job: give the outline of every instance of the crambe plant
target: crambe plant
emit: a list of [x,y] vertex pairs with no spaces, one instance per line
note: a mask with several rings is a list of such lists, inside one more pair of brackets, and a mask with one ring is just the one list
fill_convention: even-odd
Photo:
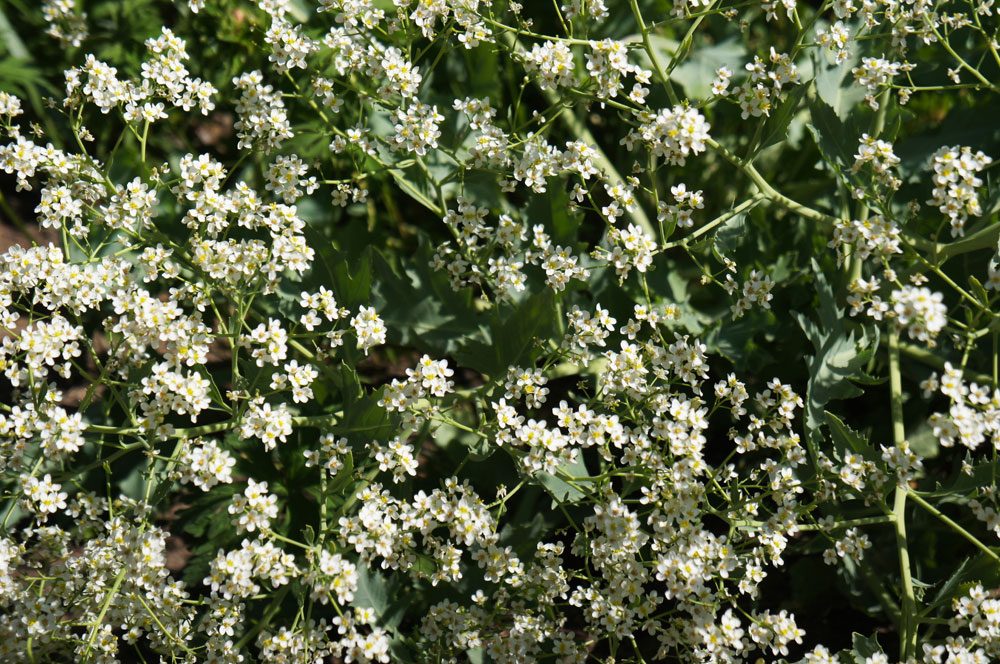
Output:
[[1000,156],[1000,32],[993,2],[654,0],[175,0],[10,0],[0,5],[0,373],[0,662],[841,662],[985,662],[1000,659],[1000,587],[999,191],[992,170]]

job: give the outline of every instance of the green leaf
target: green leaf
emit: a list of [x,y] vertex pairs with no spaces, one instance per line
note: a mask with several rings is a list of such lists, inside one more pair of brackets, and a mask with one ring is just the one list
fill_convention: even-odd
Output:
[[528,558],[534,554],[537,542],[543,541],[550,529],[554,527],[561,516],[549,510],[536,510],[529,515],[515,515],[522,518],[515,518],[508,521],[502,529],[499,535],[500,545],[510,545],[516,554],[521,557]]
[[842,121],[831,107],[823,103],[815,101],[810,104],[810,115],[811,121],[807,126],[814,139],[819,150],[827,161],[841,169],[848,169],[853,165],[859,139],[864,131],[858,128],[854,120]]
[[404,616],[407,604],[405,596],[400,591],[401,582],[398,577],[393,576],[387,577],[369,568],[363,563],[357,564],[358,583],[352,605],[362,608],[369,608],[373,609],[381,625],[392,629],[399,625]]
[[[571,503],[579,501],[587,495],[576,486],[559,477],[558,475],[541,472],[534,475],[538,482],[553,497],[553,507],[560,503]],[[560,466],[559,472],[571,477],[590,477],[580,450],[573,449],[573,460]]]
[[698,98],[706,98],[711,96],[711,84],[719,67],[726,66],[732,71],[741,71],[746,60],[746,51],[742,41],[735,37],[711,46],[700,45],[692,50],[691,54],[671,72],[670,78],[681,85],[689,97]]
[[327,487],[327,496],[337,496],[343,492],[348,485],[353,480],[354,464],[354,456],[353,451],[348,451],[343,460],[343,466],[337,474],[332,479]]
[[7,57],[0,60],[0,89],[9,92],[26,96],[39,89],[53,94],[55,90],[36,67],[16,58]]
[[929,612],[938,607],[943,606],[949,603],[959,586],[968,576],[970,558],[965,558],[951,575],[941,586],[935,594],[931,601],[927,603],[924,610]]
[[331,277],[335,295],[342,306],[351,308],[359,306],[369,301],[372,284],[372,274],[371,267],[372,257],[371,252],[363,252],[355,261],[349,262],[346,256],[338,254],[333,265],[327,264],[327,269]]
[[967,504],[968,497],[971,493],[979,491],[981,487],[995,484],[998,469],[996,465],[987,460],[974,466],[971,474],[967,474],[958,467],[945,482],[938,482],[935,490],[923,494],[926,498],[935,497],[935,504],[957,503],[963,506]]
[[443,216],[444,212],[438,204],[434,202],[432,189],[426,185],[426,177],[416,176],[411,177],[408,173],[401,169],[393,168],[389,172],[401,190],[413,199],[438,216]]
[[449,355],[470,339],[483,338],[479,317],[474,306],[470,289],[455,292],[446,275],[430,268],[431,251],[429,242],[422,235],[418,249],[413,258],[400,258],[398,271],[380,252],[374,252],[373,268],[379,280],[375,289],[376,307],[386,324],[390,341],[396,344],[415,347],[419,350],[437,355]]
[[935,594],[924,606],[924,612],[931,616],[938,608],[950,612],[951,601],[955,598],[967,593],[973,585],[980,583],[988,588],[995,588],[1000,581],[1000,573],[994,560],[982,554],[965,558],[948,578],[943,581]]
[[[332,291],[339,307],[353,308],[371,303],[372,277],[372,251],[369,247],[353,254],[346,250],[340,250],[316,228],[307,224],[303,232],[310,246],[316,253],[312,268],[299,282],[283,283],[279,290],[279,311],[288,318],[297,319],[302,310],[298,303],[301,291],[317,292],[322,286]],[[357,228],[348,230],[347,234],[357,232]]]
[[571,208],[571,202],[565,179],[550,182],[545,193],[533,195],[522,214],[522,218],[527,219],[545,221],[545,226],[550,233],[554,242],[561,245],[571,245],[575,243],[582,219],[582,215]]
[[532,296],[520,304],[501,321],[494,321],[490,328],[490,342],[473,341],[462,347],[456,354],[456,359],[462,364],[493,377],[503,374],[509,367],[521,364],[534,344],[548,340],[554,333],[557,314],[555,306],[556,296],[551,290],[547,289]]
[[379,616],[387,609],[389,602],[389,594],[386,587],[387,584],[385,578],[369,569],[366,565],[359,565],[357,569],[358,575],[358,583],[352,604],[360,607],[373,609]]
[[359,437],[366,439],[385,439],[397,430],[393,417],[383,408],[378,403],[382,394],[382,389],[379,390],[354,402],[349,408],[345,408],[343,420],[330,429],[335,433],[350,434],[359,434]]
[[832,413],[828,411],[824,411],[824,416],[829,427],[835,444],[842,449],[849,449],[857,454],[863,454],[866,450],[870,450],[867,438],[862,435],[847,425],[840,419]]
[[721,256],[729,256],[740,244],[747,234],[747,214],[738,214],[725,221],[718,229],[715,233],[713,239],[714,247]]
[[748,315],[733,321],[726,320],[724,324],[718,325],[712,328],[704,340],[711,352],[721,354],[737,365],[742,365],[750,354],[754,354],[754,359],[760,360],[765,358],[768,354],[766,349],[757,347],[754,343],[754,336],[759,330],[760,318]]
[[870,637],[866,637],[858,633],[852,633],[852,645],[853,651],[852,653],[857,664],[864,664],[865,659],[883,652],[881,646],[879,645],[875,636]]
[[31,60],[31,55],[24,43],[1,9],[0,10],[0,41],[11,56],[21,60]]
[[877,348],[878,342],[877,327],[863,327],[859,338],[849,329],[842,310],[836,307],[833,292],[818,263],[814,259],[813,266],[819,301],[819,322],[800,314],[795,315],[800,326],[816,350],[816,354],[809,358],[809,378],[807,390],[806,421],[808,428],[814,432],[823,424],[824,406],[831,401],[859,396],[863,392],[850,381],[854,377],[869,378],[863,373],[863,368]]
[[940,442],[937,436],[934,434],[933,429],[924,419],[921,419],[919,425],[911,431],[907,437],[909,443],[912,450],[924,459],[931,459],[937,457],[940,452]]
[[447,452],[456,462],[460,462],[468,454],[473,461],[483,460],[493,455],[499,448],[492,441],[476,434],[443,422],[434,429],[434,444]]
[[841,120],[847,119],[855,106],[864,99],[866,89],[854,83],[851,71],[856,65],[860,57],[859,49],[852,49],[853,56],[839,64],[828,62],[818,51],[814,52],[813,62],[814,66],[816,91],[819,98]]
[[339,390],[342,401],[342,405],[345,411],[352,406],[365,395],[357,372],[345,363],[341,362],[337,370],[330,372],[329,376],[334,386]]
[[785,100],[768,120],[765,126],[763,135],[765,136],[757,150],[760,151],[787,140],[789,126],[792,120],[798,113],[800,104],[808,89],[808,85],[797,85],[787,94]]
[[1000,123],[983,121],[987,118],[996,118],[1000,112],[1000,101],[992,97],[987,97],[977,104],[953,109],[940,124],[929,123],[923,131],[899,140],[896,152],[901,161],[899,169],[904,181],[923,182],[929,177],[927,171],[931,157],[940,147],[957,145],[974,147],[994,156],[1000,152]]
[[988,307],[990,300],[990,296],[981,282],[973,275],[969,275],[968,280],[972,290],[978,299]]

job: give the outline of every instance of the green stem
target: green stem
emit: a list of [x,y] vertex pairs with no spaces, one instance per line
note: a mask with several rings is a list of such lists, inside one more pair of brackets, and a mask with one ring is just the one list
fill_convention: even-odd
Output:
[[917,612],[914,588],[911,574],[905,520],[905,509],[906,499],[909,493],[906,487],[902,485],[897,485],[894,496],[893,514],[896,516],[895,525],[899,565],[902,582],[902,605],[900,615],[900,650],[902,660],[908,660],[910,655],[915,652],[917,636],[916,623]]
[[125,577],[127,569],[122,569],[116,576],[112,586],[108,591],[98,615],[92,624],[87,644],[84,655],[84,660],[88,659],[91,651],[96,640],[99,629],[114,597],[117,593]]
[[809,207],[785,196],[772,187],[763,177],[750,162],[742,160],[710,137],[705,143],[721,156],[739,169],[752,181],[766,198],[779,205],[805,218],[826,223],[837,223],[837,218]]
[[[906,484],[901,479],[897,484],[894,495],[893,511],[900,573],[902,581],[902,603],[900,615],[900,659],[907,660],[916,651],[917,642],[916,618],[917,614],[915,594],[910,567],[905,515],[906,500],[909,492]],[[898,330],[891,324],[889,332],[888,348],[889,352],[890,400],[894,443],[897,447],[905,442],[905,429],[903,417],[901,375],[900,371]]]
[[729,220],[754,208],[768,197],[762,193],[759,193],[734,208],[702,226],[690,234],[681,239],[664,244],[663,248],[668,249],[680,246],[689,246],[693,241]]
[[[192,438],[204,435],[222,432],[234,429],[240,424],[238,418],[225,421],[192,427],[175,429],[170,438]],[[337,423],[342,413],[335,414],[292,417],[293,426],[331,426]],[[95,433],[111,435],[134,435],[142,432],[138,427],[122,428],[100,425],[88,424],[85,429],[87,433]]]
[[[884,129],[886,113],[890,98],[891,91],[887,89],[881,94],[879,101],[879,107],[876,113],[872,128],[871,135],[874,138],[879,138]],[[858,254],[857,247],[851,251],[848,270],[849,278],[849,283],[853,283],[862,277],[863,259]],[[868,198],[866,197],[861,204],[859,212],[859,220],[863,223],[867,221],[870,215],[870,207],[868,203]]]
[[191,649],[183,640],[173,634],[165,627],[156,614],[144,599],[140,593],[136,593],[135,596],[140,602],[150,617],[155,623],[162,633],[171,641],[176,643],[186,652],[190,653]]
[[147,119],[144,124],[142,134],[140,140],[140,151],[141,163],[144,164],[146,163],[146,153],[148,133],[150,125],[150,123]]
[[307,551],[311,549],[310,546],[296,540],[287,537],[275,532],[272,530],[265,531],[265,535],[282,542],[298,547]]
[[270,624],[270,622],[278,612],[284,599],[290,590],[290,584],[286,584],[274,597],[271,604],[266,611],[263,617],[255,623],[254,627],[245,633],[236,644],[234,649],[237,653],[248,644],[253,638]]
[[[797,530],[802,531],[829,531],[852,527],[895,523],[895,516],[892,514],[883,515],[838,521],[831,525],[818,523],[802,524],[796,526]],[[730,522],[730,525],[737,528],[745,528],[752,529],[770,527],[767,522],[752,520],[747,520],[743,521],[736,521]]]
[[671,103],[676,106],[679,102],[677,95],[667,75],[660,64],[659,59],[651,42],[649,34],[649,29],[644,20],[639,9],[637,0],[630,0],[630,8],[639,28],[642,38],[644,49],[649,57],[654,69],[666,92]]
[[371,469],[363,476],[362,481],[354,487],[354,491],[344,502],[339,509],[339,514],[344,515],[359,499],[358,494],[371,483],[381,470],[377,465]]
[[[904,355],[932,367],[943,370],[946,362],[946,360],[938,355],[922,347],[911,344],[903,343],[898,343],[898,350]],[[964,377],[980,384],[988,384],[992,382],[992,377],[985,374],[973,373],[964,373]]]
[[955,256],[983,249],[995,249],[1000,235],[1000,222],[986,227],[957,241],[945,244],[937,244],[934,248],[934,254],[942,261]]
[[974,536],[956,522],[951,519],[917,494],[911,491],[908,493],[910,498],[915,502],[948,526],[995,562],[1000,564],[1000,556],[981,542]]
[[928,23],[928,25],[934,33],[942,47],[965,69],[973,75],[978,81],[991,90],[995,92],[1000,92],[1000,88],[991,82],[977,69],[964,60],[953,48],[947,39],[941,35],[939,31],[935,28],[933,23]]

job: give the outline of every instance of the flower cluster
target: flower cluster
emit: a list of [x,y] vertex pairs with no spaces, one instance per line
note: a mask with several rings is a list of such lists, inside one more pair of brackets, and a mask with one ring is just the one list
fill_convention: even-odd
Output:
[[446,360],[437,360],[425,355],[420,358],[415,368],[405,370],[406,380],[394,379],[385,387],[383,395],[379,401],[379,405],[389,411],[402,413],[414,424],[423,420],[423,415],[416,409],[419,401],[429,396],[443,397],[454,389],[454,382],[450,379],[454,374],[454,370],[450,368]]
[[976,174],[992,163],[992,159],[981,151],[974,152],[968,147],[942,147],[933,156],[931,162],[933,185],[932,199],[927,202],[937,207],[949,220],[952,236],[961,236],[965,234],[965,224],[970,216],[980,216],[982,211],[976,190],[984,183]]
[[891,312],[897,324],[906,330],[911,338],[930,343],[947,324],[947,308],[943,301],[943,294],[930,291],[924,287],[905,286],[901,289],[892,291],[890,300]]
[[[0,17],[8,59],[0,65],[0,284],[0,661],[417,662],[661,661],[960,662],[1000,659],[1000,605],[985,589],[993,579],[960,546],[989,557],[1000,520],[995,454],[1000,438],[996,304],[1000,269],[988,112],[1000,47],[991,0],[927,3],[674,0],[663,17],[635,0],[565,0],[549,5],[487,0],[254,0],[233,8],[198,0],[150,0],[141,20],[107,0],[48,0]],[[837,653],[821,612],[774,593],[799,586],[804,570],[845,593],[829,598],[899,633],[886,653],[861,637]],[[950,111],[981,114],[974,148]],[[946,540],[945,532],[962,535],[930,556],[917,543]]]
[[[782,93],[789,85],[798,83],[800,79],[798,68],[787,54],[777,52],[772,46],[767,61],[756,55],[752,62],[745,63],[744,70],[748,73],[742,84],[728,93],[735,97],[740,108],[742,119],[768,117],[776,106]],[[716,89],[727,88],[728,76],[724,76]]]
[[354,330],[357,337],[357,347],[367,353],[372,347],[386,343],[387,331],[382,320],[373,307],[362,306],[354,317],[350,319],[350,324]]
[[881,89],[891,84],[894,78],[902,73],[911,71],[913,66],[909,63],[902,63],[888,60],[883,57],[863,57],[859,65],[851,70],[858,84],[865,87],[867,91],[865,98],[871,108],[877,110],[880,106],[880,102],[875,98]]
[[232,470],[236,462],[230,453],[219,445],[217,441],[211,440],[205,441],[198,439],[189,442],[182,453],[180,461],[180,466],[177,470],[177,478],[180,482],[194,484],[203,491],[209,491],[218,484],[227,484],[233,481]]
[[947,363],[942,375],[933,374],[924,382],[924,389],[930,392],[939,391],[950,400],[948,413],[934,413],[929,419],[934,434],[943,447],[950,447],[958,443],[971,450],[975,450],[987,441],[994,449],[1000,445],[1000,391],[975,382],[965,383],[962,371]]
[[662,109],[655,113],[647,112],[638,117],[641,123],[637,129],[632,131],[623,140],[631,149],[640,142],[646,145],[652,155],[664,158],[669,164],[684,165],[688,157],[700,154],[705,151],[709,135],[710,125],[699,111],[693,108],[680,106]]
[[657,219],[661,223],[669,220],[681,228],[689,228],[694,225],[693,212],[704,208],[704,196],[701,190],[689,191],[684,183],[680,183],[671,187],[670,192],[674,202],[670,204],[663,200],[658,204]]
[[879,259],[887,260],[895,254],[902,253],[900,228],[894,223],[880,216],[873,216],[863,220],[838,220],[829,246],[842,250],[844,254],[856,255],[863,260],[873,256]]
[[528,70],[535,74],[543,89],[552,89],[560,87],[571,87],[576,81],[573,54],[568,45],[563,42],[556,42],[548,41],[543,44],[534,44],[530,52],[525,54],[524,58]]
[[235,524],[238,532],[265,530],[269,528],[272,520],[278,516],[277,497],[268,492],[268,482],[259,482],[249,479],[248,485],[243,494],[237,494],[227,509],[230,514],[236,516]]
[[862,134],[857,152],[854,156],[855,160],[851,170],[857,172],[867,165],[871,166],[872,171],[877,179],[890,190],[897,190],[903,182],[894,174],[894,169],[900,164],[901,160],[894,152],[894,147],[890,142],[875,138],[867,134]]

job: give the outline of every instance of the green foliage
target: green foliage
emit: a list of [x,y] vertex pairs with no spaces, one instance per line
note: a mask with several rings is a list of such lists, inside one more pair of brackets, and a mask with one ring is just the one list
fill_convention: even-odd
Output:
[[0,661],[716,662],[741,661],[924,661],[1000,659],[994,591],[999,582],[1000,321],[1000,85],[997,14],[977,0],[942,5],[635,0],[538,3],[402,0],[81,0],[61,2],[0,1],[0,632]]
[[819,320],[815,321],[801,314],[797,317],[800,326],[816,352],[809,360],[809,375],[806,406],[807,426],[813,432],[822,425],[823,408],[831,401],[856,397],[864,392],[854,383],[859,381],[869,384],[877,382],[862,370],[871,360],[878,345],[878,328],[864,326],[858,334],[846,320],[841,309],[836,306],[832,289],[826,280],[818,263],[813,262],[819,304]]

